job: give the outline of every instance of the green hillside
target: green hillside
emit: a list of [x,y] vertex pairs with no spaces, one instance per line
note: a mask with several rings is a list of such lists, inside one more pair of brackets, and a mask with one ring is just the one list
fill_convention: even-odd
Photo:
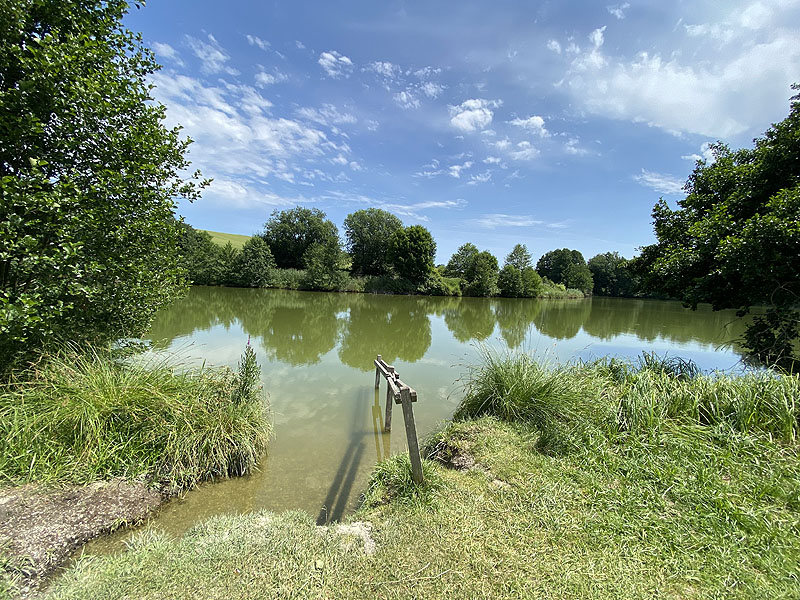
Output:
[[209,234],[214,242],[221,245],[224,245],[229,242],[236,248],[242,248],[244,244],[250,237],[245,235],[226,233],[218,232],[207,230],[202,230]]

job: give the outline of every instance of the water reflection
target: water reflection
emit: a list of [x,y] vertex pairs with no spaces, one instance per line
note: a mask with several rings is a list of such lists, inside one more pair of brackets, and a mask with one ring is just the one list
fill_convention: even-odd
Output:
[[395,302],[387,303],[384,297],[372,295],[361,295],[351,299],[350,310],[342,330],[342,341],[339,351],[339,358],[346,365],[365,371],[374,370],[372,362],[379,353],[390,365],[399,359],[408,362],[415,362],[424,356],[430,346],[432,337],[429,314],[429,306],[422,297],[397,297]]
[[714,346],[730,342],[741,336],[746,325],[729,311],[712,312],[707,306],[692,312],[675,302],[605,298],[578,300],[550,300],[410,297],[205,287],[195,287],[189,295],[158,315],[149,336],[158,347],[167,347],[177,338],[186,338],[219,326],[226,331],[239,328],[257,341],[270,359],[291,365],[314,365],[338,345],[339,360],[344,364],[363,371],[371,370],[371,360],[380,352],[388,362],[402,361],[413,363],[424,357],[432,344],[431,318],[440,317],[455,340],[462,343],[490,340],[496,328],[509,348],[518,348],[537,331],[553,340],[570,340],[583,332],[595,340],[608,340],[625,333],[643,341],[665,340],[677,343],[697,342]]

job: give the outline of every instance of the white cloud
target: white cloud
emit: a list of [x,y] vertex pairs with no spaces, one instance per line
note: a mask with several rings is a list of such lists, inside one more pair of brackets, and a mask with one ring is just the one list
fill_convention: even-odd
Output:
[[493,174],[488,170],[480,174],[473,175],[470,177],[470,181],[467,181],[468,185],[476,185],[481,183],[485,183],[491,180]]
[[659,173],[642,169],[641,174],[633,176],[633,179],[642,185],[650,188],[660,193],[671,195],[679,195],[683,194],[683,190],[684,182],[673,176]]
[[297,48],[301,50],[306,49],[306,47],[301,41],[297,40],[295,40],[295,44]]
[[565,143],[564,150],[567,154],[575,156],[581,156],[585,155],[590,154],[590,151],[586,149],[579,146],[580,140],[577,138],[569,138],[567,142]]
[[729,18],[708,24],[703,23],[681,27],[691,39],[692,51],[685,51],[680,38],[672,48],[669,41],[663,41],[654,49],[640,52],[634,56],[612,55],[604,50],[605,29],[594,30],[589,37],[592,46],[584,50],[577,48],[561,84],[570,92],[576,105],[590,113],[611,118],[643,123],[674,133],[686,132],[721,138],[762,130],[770,120],[784,114],[790,84],[797,79],[797,66],[800,62],[800,47],[797,28],[781,21],[780,4],[759,2],[742,11],[731,8]]
[[513,215],[498,213],[486,214],[473,221],[477,225],[484,228],[493,229],[499,227],[529,227],[539,225],[543,225],[544,221],[536,219],[529,215]]
[[271,46],[269,42],[258,37],[253,35],[247,34],[246,38],[248,42],[251,46],[256,46],[265,51],[269,50]]
[[375,61],[368,64],[365,70],[371,71],[379,75],[388,79],[394,79],[401,74],[401,68],[397,65],[387,61]]
[[254,79],[259,87],[264,87],[288,80],[287,76],[277,71],[273,74],[268,73],[261,71],[255,75]]
[[547,41],[547,48],[552,51],[558,54],[561,54],[562,50],[560,43],[556,40],[552,39]]
[[401,108],[406,109],[414,109],[420,107],[420,102],[416,97],[411,90],[405,90],[395,94],[393,97],[395,101]]
[[441,68],[436,68],[429,66],[413,71],[413,75],[419,79],[424,80],[441,73]]
[[715,163],[715,158],[709,142],[704,142],[700,148],[700,154],[694,153],[690,155],[684,155],[680,158],[687,160],[691,160],[693,163],[699,160],[703,160],[709,165]]
[[550,135],[546,129],[544,123],[544,119],[540,116],[535,115],[524,119],[516,118],[508,122],[511,124],[531,132],[543,138]]
[[353,63],[348,57],[343,55],[336,51],[332,50],[328,52],[322,52],[319,57],[318,62],[323,68],[329,77],[336,78],[343,76],[348,78],[353,68]]
[[153,42],[153,49],[158,57],[160,57],[169,60],[179,66],[183,66],[184,64],[179,54],[171,45],[165,43]]
[[[150,79],[155,84],[154,97],[167,106],[167,125],[182,124],[187,135],[197,142],[189,148],[189,157],[195,167],[203,171],[204,176],[214,178],[215,183],[204,195],[213,201],[252,206],[266,203],[281,204],[287,201],[266,188],[271,178],[291,182],[317,164],[324,166],[341,155],[351,162],[349,147],[320,128],[287,118],[277,118],[270,115],[272,104],[253,87],[221,82],[217,85],[208,85],[198,79],[174,73],[157,72]],[[332,178],[321,170],[318,179]]]
[[608,6],[606,8],[609,13],[616,18],[620,20],[625,19],[625,12],[631,5],[627,2],[621,4]]
[[446,89],[444,85],[432,82],[426,82],[421,84],[419,88],[428,98],[435,99]]
[[470,169],[473,165],[473,161],[467,161],[460,165],[451,165],[448,170],[449,175],[454,178],[460,178],[462,171]]
[[491,124],[493,117],[493,112],[491,109],[501,105],[502,101],[493,101],[482,99],[469,99],[457,106],[449,106],[451,117],[450,123],[454,128],[466,133],[478,131],[484,129]]
[[232,75],[237,75],[240,73],[235,69],[225,65],[230,57],[219,44],[213,35],[208,34],[206,42],[188,35],[184,38],[187,44],[194,54],[198,58],[202,61],[201,71],[206,74],[216,74],[222,72]]
[[534,147],[527,141],[522,141],[517,144],[516,149],[509,152],[509,156],[513,159],[522,161],[527,160],[531,160],[535,158],[540,154],[539,150]]
[[308,107],[300,108],[295,111],[298,116],[304,119],[318,123],[325,126],[345,124],[353,124],[357,122],[357,118],[352,114],[348,112],[341,112],[335,105],[329,104],[324,104],[319,108],[314,108]]
[[488,156],[482,161],[486,164],[493,164],[498,165],[502,164],[502,159],[498,157],[491,156]]

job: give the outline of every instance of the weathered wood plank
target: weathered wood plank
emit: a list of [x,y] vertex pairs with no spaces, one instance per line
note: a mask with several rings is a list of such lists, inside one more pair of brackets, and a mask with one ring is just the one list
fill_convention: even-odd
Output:
[[391,385],[387,385],[386,402],[384,422],[384,431],[388,432],[391,431],[392,417],[392,410],[393,404],[392,400],[394,395],[391,389]]
[[423,477],[422,466],[414,418],[410,391],[412,389],[405,385],[401,390],[401,401],[403,412],[412,472],[412,478],[415,483],[420,484],[423,482]]

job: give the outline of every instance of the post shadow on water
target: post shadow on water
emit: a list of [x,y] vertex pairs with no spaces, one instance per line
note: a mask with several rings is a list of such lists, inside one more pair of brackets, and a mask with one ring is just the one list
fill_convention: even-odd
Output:
[[[353,404],[353,410],[349,433],[349,444],[345,451],[316,520],[317,526],[340,520],[344,514],[358,471],[366,445],[366,438],[371,433],[362,428],[368,403],[369,387],[359,388],[356,400]],[[390,451],[390,433],[383,432],[383,418],[379,390],[374,390],[374,402],[370,409],[372,426],[376,450],[376,461],[388,458]]]

